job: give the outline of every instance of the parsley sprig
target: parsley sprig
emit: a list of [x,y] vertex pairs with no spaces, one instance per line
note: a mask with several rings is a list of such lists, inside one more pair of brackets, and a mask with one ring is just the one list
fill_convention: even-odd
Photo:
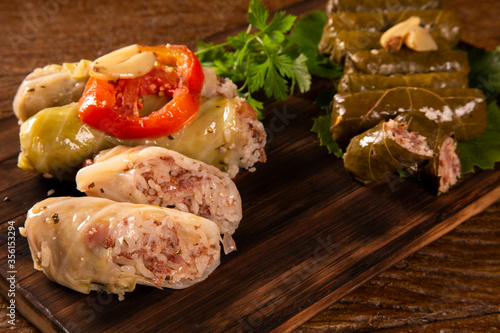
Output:
[[236,35],[227,37],[226,42],[218,44],[208,43],[201,41],[197,43],[198,50],[196,54],[203,66],[214,68],[219,76],[229,78],[240,85],[238,92],[243,97],[260,113],[263,108],[263,103],[252,97],[258,91],[263,90],[268,98],[283,100],[293,93],[296,85],[302,93],[308,91],[311,85],[311,75],[306,63],[308,59],[302,52],[297,55],[296,50],[284,39],[296,21],[296,16],[288,15],[283,11],[278,12],[269,20],[270,15],[260,0],[251,0],[249,5],[248,16],[249,25],[247,30]]

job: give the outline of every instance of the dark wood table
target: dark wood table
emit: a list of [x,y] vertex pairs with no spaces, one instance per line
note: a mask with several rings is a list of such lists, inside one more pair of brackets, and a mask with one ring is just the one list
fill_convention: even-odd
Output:
[[[500,201],[479,214],[466,220],[452,231],[416,252],[357,288],[297,328],[295,332],[360,332],[367,331],[394,332],[488,332],[500,325]],[[184,44],[193,47],[196,40],[217,40],[228,34],[236,33],[245,27],[248,1],[228,1],[204,2],[187,0],[179,1],[138,1],[123,7],[118,0],[107,4],[98,1],[34,1],[0,2],[2,40],[0,83],[2,98],[0,102],[0,114],[8,116],[11,111],[11,102],[18,85],[27,73],[34,68],[47,64],[93,57],[87,48],[80,47],[91,43],[97,50],[109,50],[133,41],[142,44],[152,44],[167,35],[169,43]],[[500,1],[482,0],[444,0],[445,7],[455,9],[461,17],[464,25],[462,40],[470,44],[491,49],[500,44]],[[269,0],[264,2],[270,11],[286,8],[292,12],[312,10],[321,7],[323,1]],[[0,331],[37,332],[35,328],[18,313],[15,326],[8,325],[7,301],[0,296]],[[120,25],[137,25],[126,35],[120,34]]]

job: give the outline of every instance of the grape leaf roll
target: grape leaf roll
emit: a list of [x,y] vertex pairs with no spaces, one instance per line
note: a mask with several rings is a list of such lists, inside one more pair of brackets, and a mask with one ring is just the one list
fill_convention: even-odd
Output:
[[380,12],[363,12],[359,13],[351,12],[341,12],[329,14],[327,22],[324,27],[321,39],[318,47],[321,53],[330,54],[330,58],[335,61],[340,63],[348,53],[363,50],[382,49],[379,42],[383,32],[411,17],[418,17],[421,23],[431,35],[434,40],[437,44],[439,50],[446,50],[453,49],[459,41],[461,30],[461,24],[459,18],[453,11],[435,10],[410,10],[408,11]]
[[380,181],[387,179],[388,175],[402,170],[411,169],[418,169],[419,165],[428,161],[433,157],[434,152],[428,145],[426,138],[415,132],[411,132],[407,130],[397,122],[392,119],[386,121],[382,121],[374,127],[352,138],[343,156],[345,170],[355,179],[363,184],[367,184]]
[[398,115],[395,119],[395,121],[406,126],[409,131],[414,131],[425,137],[429,146],[434,152],[434,157],[420,170],[418,170],[418,176],[429,182],[438,195],[448,192],[450,188],[457,184],[461,177],[461,163],[456,150],[457,146],[457,142],[452,132],[442,129],[433,121],[426,117],[424,113],[418,112],[409,112]]
[[[383,48],[380,43],[380,39],[383,33],[378,31],[352,30],[341,30],[335,38],[322,37],[322,40],[327,42],[322,42],[319,47],[322,53],[329,55],[330,59],[338,63],[342,63],[349,52],[354,52],[366,50],[379,50]],[[456,40],[449,40],[439,35],[435,30],[430,33],[438,47],[438,50],[452,50],[456,45]]]
[[43,271],[48,278],[62,285],[82,293],[88,293],[93,290],[101,290],[111,293],[117,293],[122,300],[125,292],[134,291],[136,284],[177,289],[188,287],[207,278],[220,263],[220,240],[219,229],[214,222],[195,215],[171,209],[127,203],[118,203],[107,199],[88,197],[54,197],[35,204],[28,213],[22,233],[28,240],[35,268]]
[[436,9],[441,8],[441,0],[329,0],[327,6],[327,12],[377,12],[392,11],[415,10],[419,10]]
[[476,89],[430,89],[410,87],[398,87],[385,90],[377,90],[355,93],[340,93],[335,95],[332,103],[331,124],[330,130],[335,141],[342,147],[346,147],[352,137],[376,125],[381,121],[396,117],[400,113],[415,111],[423,113],[446,131],[455,133],[455,138],[460,141],[465,141],[482,135],[486,130],[486,122],[487,112],[486,101],[483,91]]
[[407,10],[405,11],[371,12],[340,12],[329,14],[327,24],[324,31],[326,36],[333,38],[337,36],[339,31],[346,30],[385,31],[397,24],[404,21],[413,16],[420,17],[422,26],[430,26],[430,32],[434,32],[442,38],[456,44],[458,42],[460,33],[460,20],[454,11],[444,10]]
[[381,50],[361,51],[350,53],[345,57],[344,73],[385,75],[419,73],[442,72],[460,72],[468,74],[470,70],[470,66],[468,61],[467,52],[460,50],[450,50],[423,52],[415,52],[408,49],[403,49],[397,52],[391,53]]
[[389,76],[366,74],[344,74],[341,79],[338,86],[338,92],[359,92],[371,90],[386,89],[398,87],[442,88],[457,88],[464,89],[468,87],[468,77],[466,73],[456,72],[435,72],[433,73],[399,74]]

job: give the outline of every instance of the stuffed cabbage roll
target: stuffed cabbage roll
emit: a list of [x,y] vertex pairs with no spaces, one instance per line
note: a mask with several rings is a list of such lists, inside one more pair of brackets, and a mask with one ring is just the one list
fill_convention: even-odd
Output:
[[[91,61],[83,59],[76,63],[65,63],[61,65],[50,64],[42,68],[37,68],[24,79],[18,89],[13,102],[13,109],[16,116],[22,123],[35,114],[43,109],[58,106],[63,106],[73,102],[77,102],[81,97],[89,77],[89,68]],[[214,69],[205,67],[203,69],[205,79],[201,95],[207,98],[218,97],[233,98],[237,96],[237,87],[230,79],[217,76]],[[143,106],[141,113],[147,114],[162,107],[167,101],[166,97],[160,97],[155,95],[142,96]]]
[[403,49],[397,52],[390,53],[383,50],[361,51],[347,54],[344,66],[344,73],[384,75],[439,72],[460,72],[468,74],[470,69],[467,52],[459,50],[452,50],[421,52],[417,52],[407,49]]
[[398,74],[388,76],[365,74],[344,74],[341,79],[338,86],[338,92],[358,92],[399,87],[441,88],[458,88],[463,89],[468,88],[468,77],[466,73],[458,72],[434,72],[436,73]]
[[76,176],[77,188],[90,196],[107,198],[115,201],[148,204],[176,209],[188,212],[210,219],[217,224],[224,235],[225,252],[228,253],[236,248],[230,236],[235,232],[242,217],[241,199],[237,188],[229,176],[215,167],[187,157],[174,151],[159,147],[138,146],[133,148],[122,146],[118,146],[100,153],[87,166],[81,169]]
[[88,68],[90,61],[86,60],[82,60],[78,63],[65,63],[62,65],[48,65],[42,68],[37,68],[24,79],[17,91],[13,101],[13,112],[22,123],[30,117],[43,109],[56,106],[62,106],[79,100],[84,90],[88,77]]
[[83,123],[78,116],[78,104],[74,103],[61,107],[49,108],[41,111],[22,124],[20,131],[21,151],[17,165],[24,170],[43,174],[60,179],[72,178],[85,160],[90,158],[98,152],[118,145],[133,146],[143,145],[164,147],[178,152],[189,157],[214,166],[228,173],[230,177],[235,177],[240,168],[253,170],[254,164],[258,162],[265,162],[266,158],[264,148],[266,141],[266,134],[263,124],[257,120],[255,110],[243,99],[238,97],[232,98],[215,97],[203,99],[200,109],[194,120],[179,131],[169,136],[151,139],[120,139],[93,128]]
[[408,87],[398,87],[385,90],[378,90],[355,93],[340,93],[335,95],[332,103],[331,124],[330,130],[335,141],[342,147],[346,147],[352,137],[369,129],[377,124],[382,120],[387,120],[405,112],[417,111],[422,113],[435,122],[446,131],[455,133],[455,138],[460,141],[466,141],[485,134],[487,121],[487,110],[486,99],[483,92],[477,89],[431,89]]
[[407,130],[397,122],[392,119],[381,122],[376,126],[352,138],[343,156],[345,170],[355,179],[363,184],[367,184],[380,181],[387,179],[389,175],[399,171],[411,169],[417,170],[420,165],[428,161],[433,157],[434,153],[427,143],[426,138],[415,132],[411,132]]
[[461,177],[461,163],[456,151],[457,142],[454,138],[452,133],[441,128],[433,121],[428,118],[422,112],[409,112],[396,116],[395,121],[406,126],[407,130],[415,132],[425,137],[429,146],[434,152],[434,156],[419,172],[423,178],[428,179],[439,195],[448,192],[450,188],[457,184]]
[[88,293],[93,290],[101,290],[111,293],[117,293],[122,300],[125,292],[134,291],[136,284],[177,289],[188,287],[205,279],[220,264],[220,240],[219,229],[214,222],[195,215],[171,209],[127,203],[117,203],[107,199],[87,197],[53,197],[38,203],[29,211],[22,233],[28,240],[35,269],[40,270],[51,280],[82,293]]
[[327,6],[327,13],[338,12],[375,12],[394,11],[435,9],[441,8],[441,0],[329,0]]
[[[331,60],[341,64],[348,53],[356,52],[366,50],[382,50],[380,39],[383,33],[378,31],[356,30],[341,30],[335,38],[330,38],[327,36],[322,37],[322,42],[319,46],[320,51],[325,54],[329,54]],[[452,50],[456,45],[456,40],[450,40],[442,36],[436,31],[431,31],[431,35],[436,43],[439,51],[444,50]]]

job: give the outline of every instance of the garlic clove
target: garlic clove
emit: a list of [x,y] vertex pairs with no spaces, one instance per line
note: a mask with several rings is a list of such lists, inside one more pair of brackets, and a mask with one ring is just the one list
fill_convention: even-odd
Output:
[[84,80],[88,79],[89,75],[89,68],[92,62],[90,60],[82,59],[77,63],[63,63],[62,66],[69,74],[71,78],[78,80]]
[[152,52],[140,52],[140,48],[138,44],[134,44],[129,46],[122,48],[107,54],[97,59],[90,65],[89,72],[90,76],[101,79],[114,80],[121,78],[125,78],[129,79],[141,76],[149,72],[153,67],[156,61],[156,55]]
[[411,28],[407,35],[404,42],[407,47],[413,50],[425,52],[426,51],[434,51],[438,49],[438,47],[432,36],[430,34],[428,30],[421,26],[418,26]]
[[395,25],[383,33],[380,39],[380,43],[384,49],[388,52],[395,52],[399,51],[402,46],[407,35],[412,28],[419,26],[421,19],[416,16],[412,16],[406,20]]

